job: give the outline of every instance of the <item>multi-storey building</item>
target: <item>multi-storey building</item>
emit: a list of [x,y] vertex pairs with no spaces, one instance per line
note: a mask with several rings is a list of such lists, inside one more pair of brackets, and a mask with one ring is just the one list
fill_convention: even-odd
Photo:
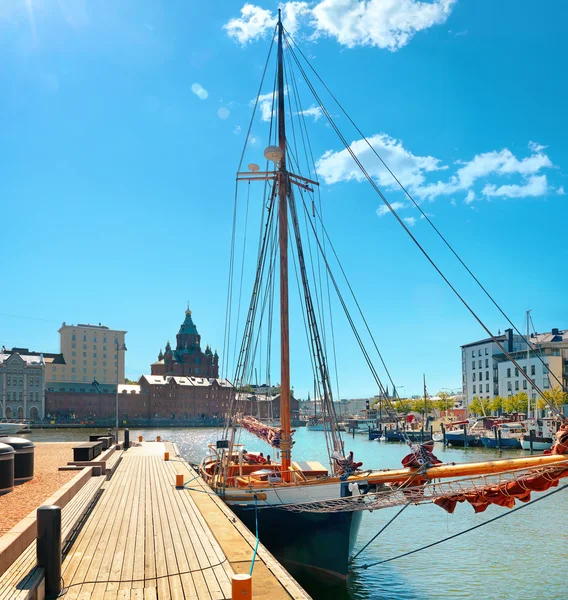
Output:
[[60,382],[65,382],[89,384],[96,380],[101,383],[123,383],[125,375],[125,337],[126,331],[109,329],[107,326],[86,324],[68,325],[64,322],[59,330],[60,336],[60,351],[65,360],[63,364],[54,364],[46,367],[46,379],[47,383]]
[[210,347],[206,346],[205,352],[201,350],[201,338],[192,319],[192,314],[188,307],[185,314],[185,318],[176,337],[176,349],[172,350],[169,340],[165,347],[165,354],[160,350],[157,361],[151,365],[151,375],[197,376],[203,378],[218,378],[218,352],[212,352]]
[[[119,420],[137,419],[176,419],[201,420],[223,418],[228,411],[234,389],[231,383],[218,377],[218,356],[208,348],[201,352],[199,335],[191,317],[191,312],[187,310],[185,319],[178,333],[175,352],[168,343],[165,354],[161,353],[157,362],[151,365],[151,374],[142,376],[136,385],[118,385]],[[116,396],[116,382],[109,378],[104,382],[104,370],[101,376],[93,370],[91,379],[62,382],[47,380],[47,402],[46,411],[52,418],[66,420],[110,420],[115,416]],[[99,326],[96,333],[84,325],[78,325],[65,334],[72,345],[68,349],[72,360],[79,358],[83,345],[91,346],[98,345],[97,354],[114,349],[114,344],[123,344],[125,338],[115,335],[126,332],[115,332]],[[82,373],[71,371],[72,375],[84,376]]]
[[33,352],[26,348],[13,348],[9,350],[3,347],[0,353],[0,417],[4,418],[27,419],[34,421],[45,418],[45,370],[53,365],[61,366],[65,364],[62,354],[56,354]]
[[[494,341],[489,338],[462,346],[462,367],[463,395],[466,406],[476,397],[490,399],[497,396],[514,395],[523,391],[532,399],[536,399],[536,392]],[[531,335],[528,346],[521,336],[514,334],[512,329],[507,329],[503,335],[499,335],[495,338],[502,344],[509,354],[529,376],[540,389],[546,390],[568,384],[568,332],[555,329],[548,333]]]

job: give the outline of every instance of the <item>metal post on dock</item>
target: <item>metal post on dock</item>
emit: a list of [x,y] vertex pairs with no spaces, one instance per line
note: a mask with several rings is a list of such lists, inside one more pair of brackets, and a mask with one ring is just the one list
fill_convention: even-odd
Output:
[[499,444],[497,430],[497,426],[493,426],[493,429],[495,441],[496,446],[499,447]]
[[441,426],[443,446],[446,447],[447,442],[446,441],[446,431],[445,424],[441,422]]
[[124,429],[124,443],[123,447],[125,451],[126,450],[130,447],[129,430],[130,429]]
[[535,436],[535,432],[532,428],[529,432],[530,448],[531,456],[533,453],[533,444]]
[[502,444],[502,433],[500,427],[497,431],[498,439],[498,446],[499,450],[501,450]]
[[465,423],[463,428],[464,432],[464,448],[466,448],[468,447],[467,432],[467,426]]
[[430,440],[432,440],[434,435],[433,428],[433,426],[431,426],[430,429]]
[[44,569],[45,577],[45,598],[49,600],[58,597],[61,592],[61,565],[62,559],[61,536],[61,507],[53,505],[40,506],[37,510],[37,541],[36,548],[37,562],[38,566]]

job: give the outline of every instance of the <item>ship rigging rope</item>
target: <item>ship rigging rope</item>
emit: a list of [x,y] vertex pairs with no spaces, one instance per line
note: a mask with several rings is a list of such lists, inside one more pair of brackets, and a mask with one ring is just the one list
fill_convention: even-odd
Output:
[[[299,46],[284,28],[286,39],[290,48],[292,43],[308,66],[339,108],[362,138],[373,153],[379,160],[400,187],[401,189],[420,213],[422,218],[428,222],[438,236],[468,273],[509,324],[522,339],[525,344],[529,347],[529,341],[515,325],[499,304],[471,270],[446,238],[434,224],[429,217],[427,213],[423,211],[412,195],[396,176],[377,151],[350,116],[337,98],[326,84],[308,59],[304,54]],[[568,391],[560,379],[553,373],[553,377],[560,386],[564,392]],[[540,362],[544,365],[546,364],[539,355]],[[325,108],[321,105],[322,110]]]
[[[232,286],[234,271],[234,259],[237,213],[238,187],[238,180],[235,185],[232,231],[227,294],[225,324],[225,333],[223,347],[222,367],[221,371],[227,377],[229,368],[228,353],[230,346],[230,338],[232,303]],[[260,82],[259,88],[253,108],[238,166],[238,172],[241,169],[244,157],[258,105],[259,99],[275,41],[276,27],[275,27],[272,35],[272,39]]]
[[549,406],[552,412],[564,421],[568,420],[561,412],[544,394],[540,388],[523,370],[512,354],[507,351],[503,345],[496,337],[445,275],[437,264],[398,214],[376,183],[337,126],[333,118],[324,105],[321,99],[306,74],[292,47],[288,44],[289,50],[303,76],[306,83],[324,113],[330,124],[340,139],[344,146],[371,186],[379,196],[404,230],[427,260],[469,312],[513,365],[520,371],[523,376],[539,394]]
[[294,504],[286,504],[280,500],[281,505],[265,504],[260,504],[258,509],[273,508],[294,512],[327,513],[369,511],[405,505],[410,499],[415,505],[431,503],[438,498],[456,495],[463,496],[467,494],[482,493],[488,488],[496,486],[503,486],[508,483],[515,482],[526,488],[525,481],[528,476],[542,476],[550,481],[554,481],[559,467],[568,463],[562,460],[553,467],[527,467],[497,474],[469,476],[447,481],[432,481],[425,484],[419,483],[411,485],[412,480],[421,476],[421,471],[417,471],[401,482],[395,483],[396,487],[387,487],[375,492],[368,492],[347,497],[324,500],[313,499],[303,487],[299,487],[308,500],[304,502],[298,502]]
[[372,567],[394,561],[433,547],[440,544],[451,540],[489,524],[494,522],[515,512],[528,507],[555,494],[568,488],[568,483],[540,497],[536,498],[530,502],[518,506],[493,518],[471,527],[467,529],[437,541],[414,550],[386,559],[368,564],[364,564],[358,567],[365,570]]

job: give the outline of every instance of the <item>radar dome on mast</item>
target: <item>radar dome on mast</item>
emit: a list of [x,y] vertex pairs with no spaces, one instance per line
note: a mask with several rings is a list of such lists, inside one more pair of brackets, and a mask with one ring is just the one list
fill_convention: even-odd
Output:
[[268,146],[264,151],[264,157],[268,160],[277,164],[281,162],[282,156],[282,149],[278,146]]
[[255,172],[259,171],[260,166],[254,163],[250,163],[249,165],[248,163],[248,169],[253,172]]

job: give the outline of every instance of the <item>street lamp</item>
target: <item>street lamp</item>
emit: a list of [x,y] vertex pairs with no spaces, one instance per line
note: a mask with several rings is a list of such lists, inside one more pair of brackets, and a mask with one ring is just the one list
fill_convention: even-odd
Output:
[[116,393],[115,416],[115,444],[118,444],[119,414],[119,361],[118,359],[120,350],[127,351],[127,348],[125,344],[119,344],[118,340],[115,340],[116,344],[115,346],[116,350]]

